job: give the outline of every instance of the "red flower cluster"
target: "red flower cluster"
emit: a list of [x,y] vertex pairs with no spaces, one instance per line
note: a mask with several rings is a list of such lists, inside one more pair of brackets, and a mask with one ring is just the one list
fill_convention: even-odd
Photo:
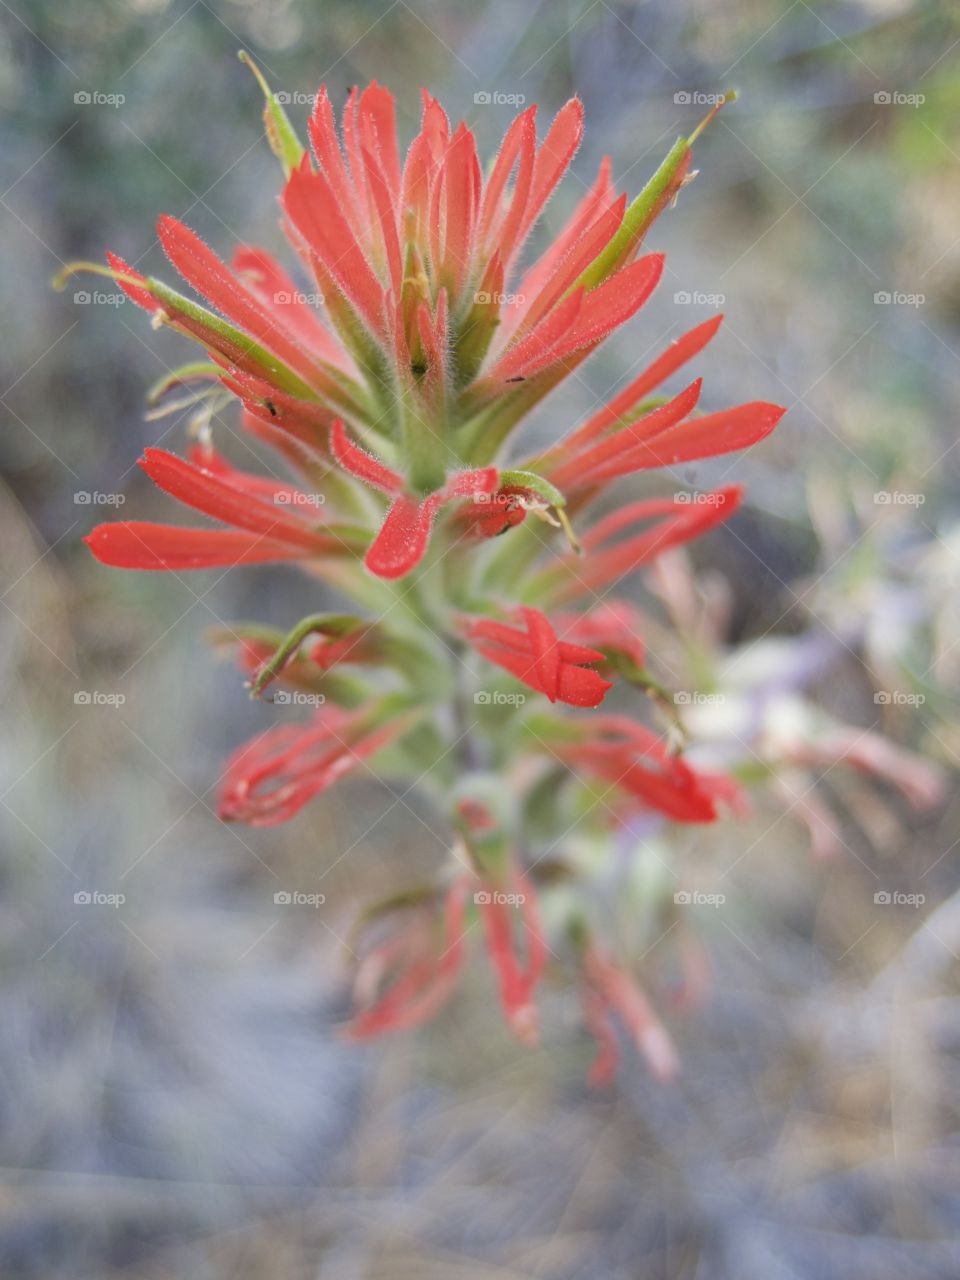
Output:
[[[467,916],[480,916],[508,1023],[526,1041],[536,1037],[534,990],[549,951],[536,918],[536,854],[525,834],[532,760],[566,767],[569,788],[610,788],[624,804],[683,822],[710,822],[720,801],[737,802],[734,783],[695,768],[651,730],[620,712],[565,720],[556,707],[597,708],[619,680],[649,688],[639,611],[606,593],[631,573],[728,518],[740,503],[740,489],[726,488],[695,504],[664,498],[594,507],[623,476],[747,448],[766,437],[784,411],[762,402],[700,415],[700,380],[665,398],[660,387],[715,336],[719,316],[675,340],[609,403],[546,450],[506,465],[501,458],[520,421],[649,299],[663,272],[663,255],[641,252],[647,231],[690,178],[691,138],[681,138],[633,201],[615,191],[607,161],[550,246],[518,274],[523,247],[581,143],[584,111],[576,98],[565,104],[538,142],[534,106],[513,121],[485,178],[470,128],[451,127],[440,103],[425,93],[420,131],[401,156],[391,93],[375,83],[348,96],[338,131],[329,95],[320,89],[304,149],[277,99],[268,93],[265,117],[270,143],[283,166],[282,225],[302,269],[295,279],[265,250],[242,245],[229,265],[175,218],[160,218],[159,241],[172,266],[207,306],[110,254],[106,271],[161,325],[199,341],[208,356],[175,372],[156,394],[186,386],[204,427],[188,459],[150,448],[140,464],[159,489],[222,527],[194,527],[127,521],[97,526],[86,540],[99,561],[122,568],[172,571],[292,560],[357,602],[357,616],[311,614],[286,635],[257,627],[241,633],[240,659],[258,695],[274,680],[317,693],[318,708],[309,723],[276,725],[236,753],[228,765],[219,808],[224,819],[264,825],[285,821],[359,764],[465,701],[467,682],[500,684],[476,691],[477,722],[467,727],[513,802],[500,813],[481,800],[486,772],[451,780],[461,800],[449,818],[472,868],[434,892],[370,954],[358,982],[362,1007],[350,1029],[358,1038],[422,1021],[448,997],[465,954]],[[670,1074],[672,1056],[638,990],[597,943],[579,949],[588,1020],[604,1046],[595,1075],[606,1076],[613,1058],[611,1011],[630,1030],[661,1075]],[[227,392],[240,400],[242,432],[273,449],[299,475],[296,485],[236,470],[213,447],[211,423]]]

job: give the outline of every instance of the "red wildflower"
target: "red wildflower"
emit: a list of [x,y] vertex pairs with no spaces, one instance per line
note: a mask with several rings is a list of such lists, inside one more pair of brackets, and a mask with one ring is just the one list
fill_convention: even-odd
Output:
[[433,914],[418,912],[410,923],[376,948],[361,964],[355,983],[355,996],[362,1007],[345,1030],[350,1039],[365,1039],[388,1032],[409,1029],[432,1017],[449,998],[455,987],[464,958],[464,918],[467,885],[461,879],[447,892],[444,914],[444,932],[441,940],[436,940]]
[[674,547],[689,542],[730,517],[740,504],[743,490],[737,485],[706,494],[698,504],[684,502],[676,498],[652,500],[630,503],[601,518],[581,538],[583,556],[568,551],[562,559],[531,579],[527,589],[538,598],[547,598],[556,603],[572,602],[585,593],[595,594]]
[[598,1053],[589,1073],[590,1083],[597,1085],[609,1084],[618,1069],[620,1056],[615,1020],[621,1023],[657,1078],[664,1081],[672,1080],[680,1070],[680,1063],[672,1039],[636,979],[623,968],[615,963],[597,943],[591,941],[585,948],[583,961],[586,984],[583,995],[585,1020],[598,1043]]
[[385,520],[366,556],[365,563],[370,571],[384,578],[402,577],[418,564],[426,551],[433,523],[440,508],[447,503],[492,493],[497,487],[497,470],[491,467],[460,472],[423,500],[406,492],[403,478],[349,440],[342,421],[336,420],[331,433],[331,444],[335,459],[352,475],[394,498]]
[[718,800],[735,806],[741,802],[739,790],[731,779],[696,769],[679,756],[670,753],[666,745],[650,730],[622,715],[605,715],[591,721],[588,732],[574,737],[559,735],[551,744],[555,753],[572,768],[603,780],[642,803],[644,807],[654,809],[677,821],[708,822],[716,819]]
[[464,624],[464,633],[475,649],[490,661],[506,669],[529,687],[547,696],[551,702],[561,701],[575,706],[592,707],[599,705],[611,684],[590,667],[603,661],[604,655],[593,649],[559,640],[550,622],[540,610],[524,607],[519,612],[524,624],[524,630],[489,619],[470,620]]
[[610,403],[537,462],[548,479],[567,494],[598,488],[614,479],[636,471],[684,463],[739,450],[758,442],[772,431],[786,410],[766,402],[757,402],[697,418],[689,418],[699,399],[702,381],[698,378],[670,401],[644,411],[644,398],[666,378],[701,349],[717,330],[721,316],[694,329],[673,344]]
[[227,763],[219,806],[220,817],[227,821],[243,821],[257,826],[275,825],[292,817],[308,802],[396,738],[411,722],[403,717],[385,718],[380,708],[365,708],[348,712],[332,706],[323,706],[308,725],[283,725],[268,730],[237,750]]
[[509,1027],[523,1043],[536,1044],[538,1036],[538,1016],[532,997],[545,963],[546,951],[532,886],[520,876],[513,879],[509,893],[491,882],[466,874],[460,876],[446,894],[443,938],[437,939],[433,912],[418,912],[406,928],[402,928],[361,962],[354,989],[364,1007],[351,1021],[346,1034],[358,1040],[415,1026],[433,1015],[446,1002],[455,986],[464,961],[465,907],[470,900],[482,919],[489,957],[496,976],[501,1004]]
[[260,693],[275,679],[303,688],[314,688],[320,676],[340,664],[376,664],[388,659],[375,625],[345,618],[332,617],[319,621],[309,630],[326,634],[309,647],[301,643],[307,639],[308,631],[293,645],[280,636],[270,641],[254,637],[244,637],[239,649],[238,660],[241,667],[251,675],[251,684],[256,693]]
[[533,505],[542,505],[542,500],[530,489],[519,484],[502,485],[493,493],[481,496],[487,501],[480,500],[481,495],[471,504],[465,506],[458,515],[459,521],[466,531],[478,537],[496,537],[521,523]]
[[[503,470],[503,448],[527,414],[645,304],[663,275],[664,255],[643,248],[651,225],[691,178],[691,146],[701,130],[678,140],[642,190],[630,201],[613,187],[609,160],[541,255],[519,273],[522,250],[581,142],[584,110],[576,98],[564,105],[538,141],[535,106],[516,117],[486,171],[467,125],[452,127],[439,103],[425,92],[419,132],[401,155],[393,97],[378,83],[349,93],[338,127],[326,88],[318,93],[305,149],[276,97],[265,89],[267,137],[283,168],[282,226],[309,281],[307,293],[268,252],[241,245],[229,265],[181,221],[162,216],[157,231],[166,258],[199,301],[109,254],[106,265],[76,264],[111,276],[152,319],[201,344],[205,360],[171,372],[156,393],[185,387],[202,439],[187,459],[149,448],[141,465],[162,490],[225,528],[185,528],[133,521],[99,526],[86,539],[99,560],[122,567],[173,570],[290,560],[353,602],[350,615],[308,614],[285,635],[253,624],[231,629],[255,697],[275,679],[328,699],[309,724],[273,727],[236,752],[228,764],[220,805],[224,819],[277,824],[418,722],[410,741],[410,771],[441,776],[440,797],[459,789],[460,775],[494,796],[455,806],[448,817],[463,837],[472,870],[424,906],[361,966],[361,1008],[350,1028],[354,1037],[416,1024],[447,999],[462,963],[464,913],[477,910],[508,1024],[526,1042],[538,1034],[533,995],[546,958],[532,876],[521,876],[519,854],[538,839],[527,773],[505,767],[530,748],[532,732],[496,732],[489,716],[444,748],[459,714],[459,660],[462,641],[551,702],[595,709],[611,689],[608,673],[643,683],[644,647],[636,611],[623,601],[604,602],[582,617],[571,606],[732,515],[741,497],[737,487],[683,500],[635,501],[590,523],[589,505],[618,476],[748,448],[772,430],[782,411],[761,401],[697,417],[700,379],[664,401],[649,398],[716,333],[719,317],[684,334],[602,409],[520,470]],[[548,756],[615,788],[623,798],[684,822],[709,822],[719,801],[738,797],[731,781],[695,770],[642,727],[616,714],[566,723],[541,712]],[[587,1012],[605,1047],[597,1071],[604,1075],[613,1059],[612,1013],[624,1022],[664,1074],[668,1057],[638,990],[597,949],[587,955]],[[236,469],[212,446],[214,423],[229,394],[240,400],[243,431],[276,452],[298,477],[296,485]],[[518,527],[530,514],[561,528],[570,545],[537,562],[541,541]],[[578,546],[569,513],[587,527]],[[495,554],[488,542],[502,533],[509,539]],[[416,582],[393,584],[419,567]]]
[[[509,887],[505,892],[499,880],[486,881],[484,888],[474,892],[474,899],[484,925],[488,953],[497,978],[501,1003],[507,1023],[518,1039],[527,1044],[537,1044],[539,1037],[539,1020],[533,1000],[533,994],[545,966],[546,950],[533,887],[529,880],[516,875],[509,882]],[[522,939],[524,958],[519,954],[518,939]]]
[[97,526],[85,540],[99,561],[116,567],[155,570],[182,570],[228,565],[300,559],[343,553],[349,546],[342,538],[321,531],[293,512],[292,506],[264,501],[265,490],[275,497],[295,493],[291,486],[278,485],[230,468],[213,470],[179,458],[162,450],[149,448],[139,464],[161,489],[198,511],[234,526],[234,530],[193,529],[142,522],[117,522]]
[[645,660],[645,645],[640,633],[643,623],[641,612],[628,601],[613,599],[601,603],[583,615],[561,615],[556,619],[563,639],[580,644],[587,644],[600,651],[609,666],[615,670],[626,667],[633,675],[641,671]]

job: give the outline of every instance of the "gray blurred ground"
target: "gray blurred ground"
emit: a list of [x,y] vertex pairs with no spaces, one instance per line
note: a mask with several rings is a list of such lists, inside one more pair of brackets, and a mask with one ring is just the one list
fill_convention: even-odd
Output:
[[[713,536],[701,562],[727,577],[735,602],[729,639],[847,635],[810,683],[823,702],[864,728],[880,719],[871,681],[891,636],[916,621],[915,669],[931,692],[921,712],[882,714],[892,736],[955,769],[959,741],[956,696],[960,130],[959,25],[952,4],[661,3],[309,3],[305,0],[11,0],[0,7],[3,268],[0,469],[0,724],[0,1276],[264,1280],[531,1277],[547,1280],[951,1279],[960,1273],[957,1111],[959,1099],[957,799],[921,821],[857,783],[828,779],[847,822],[848,857],[816,865],[801,827],[763,805],[749,825],[677,842],[677,867],[724,874],[736,912],[699,922],[715,969],[715,994],[701,1013],[672,1021],[686,1066],[678,1086],[658,1089],[632,1061],[613,1096],[591,1097],[582,1081],[590,1053],[565,992],[547,994],[545,1048],[531,1055],[507,1040],[479,963],[455,1006],[418,1037],[356,1051],[334,1034],[344,1011],[345,934],[355,903],[441,857],[444,835],[413,797],[368,778],[326,798],[289,828],[267,833],[223,828],[212,809],[225,753],[270,719],[202,645],[201,631],[223,618],[296,619],[303,595],[293,572],[206,574],[179,581],[107,572],[89,559],[78,539],[115,509],[75,501],[79,493],[125,494],[125,510],[150,519],[165,508],[133,464],[145,443],[180,443],[183,423],[143,421],[142,390],[187,352],[126,305],[78,301],[47,286],[60,262],[112,248],[159,269],[153,219],[176,213],[227,254],[238,238],[277,247],[274,162],[261,138],[259,97],[234,52],[247,46],[291,95],[378,78],[396,90],[409,139],[423,82],[493,146],[512,109],[473,103],[480,90],[523,95],[549,113],[575,89],[587,104],[587,141],[547,225],[554,226],[608,151],[619,183],[634,191],[675,136],[704,112],[674,97],[738,86],[744,95],[697,147],[698,181],[655,232],[671,272],[651,305],[536,422],[544,437],[566,428],[653,346],[712,312],[683,294],[725,295],[726,325],[702,362],[710,406],[770,397],[792,409],[774,437],[751,456],[702,464],[679,478],[700,485],[743,480],[752,500],[734,530]],[[322,886],[324,910],[275,906],[274,892]],[[925,895],[921,908],[877,908],[877,887]],[[915,564],[939,556],[929,593],[917,603]],[[922,505],[878,506],[876,492],[923,494]],[[74,902],[82,892],[125,896],[122,905]]]

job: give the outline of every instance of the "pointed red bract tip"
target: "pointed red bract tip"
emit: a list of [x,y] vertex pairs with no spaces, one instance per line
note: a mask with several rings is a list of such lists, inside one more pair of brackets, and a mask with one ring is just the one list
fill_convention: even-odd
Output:
[[599,705],[612,685],[592,668],[604,660],[604,654],[588,647],[559,640],[549,620],[539,610],[524,608],[521,612],[526,630],[490,619],[464,619],[464,634],[477,652],[553,702],[559,701],[575,706],[592,708]]
[[287,561],[306,558],[310,552],[261,535],[238,530],[196,529],[136,521],[99,524],[84,540],[98,561],[111,567],[151,571],[179,571]]

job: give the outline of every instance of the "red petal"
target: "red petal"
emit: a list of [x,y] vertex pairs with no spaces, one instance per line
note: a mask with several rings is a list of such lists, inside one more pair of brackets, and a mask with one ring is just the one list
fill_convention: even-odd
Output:
[[490,232],[502,211],[503,195],[512,170],[522,150],[530,154],[527,184],[532,176],[532,162],[535,145],[535,122],[536,106],[534,105],[515,118],[505,135],[484,188],[481,210],[479,234],[482,242],[487,243]]
[[724,454],[751,446],[770,434],[786,411],[784,407],[764,402],[754,402],[682,423],[662,433],[652,443],[640,446],[630,452],[629,467],[631,471],[672,465]]
[[529,637],[530,649],[534,659],[539,685],[551,702],[556,702],[560,677],[560,656],[556,635],[550,623],[543,613],[535,609],[524,607],[521,611]]
[[292,171],[280,201],[292,224],[376,336],[383,337],[385,333],[383,288],[369,263],[347,218],[350,211],[341,209],[339,201],[324,174],[310,172],[306,155],[301,167]]
[[403,279],[403,268],[400,242],[398,234],[396,212],[386,180],[374,151],[365,146],[363,150],[363,158],[368,184],[376,211],[382,244],[386,255],[394,297],[399,298]]
[[[535,120],[535,106],[522,114],[514,123],[517,152],[517,170],[509,205],[498,224],[497,211],[490,206],[493,217],[487,248],[499,250],[507,272],[519,244],[521,229],[527,206],[534,175],[536,139]],[[513,127],[508,133],[505,143],[509,140],[512,150],[514,143]],[[495,177],[499,180],[495,165]],[[503,177],[509,176],[509,170]]]
[[272,307],[269,313],[260,301],[237,279],[226,265],[193,231],[172,217],[162,216],[158,221],[158,236],[167,257],[188,283],[235,324],[244,330],[308,381],[313,378],[316,363],[286,329],[278,311]]
[[608,156],[602,163],[593,187],[579,203],[563,230],[552,240],[551,244],[522,280],[519,292],[527,298],[535,298],[554,274],[561,262],[565,260],[587,232],[616,201],[616,192],[610,180],[611,163]]
[[[529,377],[600,341],[636,313],[657,286],[663,269],[664,255],[649,255],[626,267],[598,287],[585,294],[579,289],[565,299],[541,325],[502,357],[488,376],[490,380],[500,380],[519,375]],[[580,305],[571,311],[573,300],[580,300]]]
[[326,361],[347,372],[353,372],[353,362],[336,337],[325,327],[316,311],[303,297],[303,293],[278,261],[265,250],[249,246],[241,246],[235,252],[232,259],[233,270],[241,277],[263,305],[278,316],[293,335],[320,359]]
[[483,381],[495,385],[498,392],[502,383],[512,379],[525,377],[553,362],[553,354],[571,331],[578,320],[584,305],[585,295],[583,289],[577,289],[566,298],[530,333],[521,338],[499,358]]
[[617,1072],[621,1058],[619,1045],[613,1022],[604,1002],[596,993],[588,989],[583,996],[584,1017],[590,1031],[597,1043],[597,1053],[588,1073],[588,1083],[595,1087],[602,1087],[610,1084]]
[[570,450],[581,448],[603,434],[613,425],[624,421],[629,412],[673,373],[702,350],[715,334],[723,319],[722,313],[691,330],[675,341],[635,379],[565,442]]
[[536,1044],[538,1036],[536,1008],[533,1004],[533,993],[539,973],[523,969],[518,958],[514,933],[514,910],[503,898],[502,894],[494,889],[485,894],[486,901],[480,903],[480,913],[485,929],[488,952],[497,978],[501,1004],[508,1023],[517,1036],[526,1043]]
[[302,512],[320,512],[323,504],[316,501],[318,495],[308,493],[295,486],[269,477],[247,472],[234,467],[210,445],[196,444],[189,450],[189,462],[221,478],[233,488],[252,497],[263,500],[274,505],[278,503]]
[[444,161],[445,227],[443,259],[443,271],[452,283],[457,291],[470,267],[475,228],[479,212],[480,189],[482,180],[474,136],[465,124],[461,124],[453,136]]
[[246,530],[314,552],[323,551],[329,542],[302,521],[241,491],[227,481],[214,474],[162,450],[148,447],[140,463],[141,467],[160,488],[187,505],[212,517]]
[[613,599],[606,602],[584,614],[565,615],[557,619],[557,625],[563,637],[586,642],[607,654],[613,653],[624,654],[638,667],[642,667],[645,660],[645,645],[641,634],[644,623],[643,615],[633,604],[625,600]]
[[568,705],[589,708],[600,706],[606,693],[614,685],[591,668],[587,668],[564,663],[561,669],[557,696],[560,701]]
[[491,494],[496,491],[499,481],[499,473],[495,467],[487,467],[457,473],[447,481],[443,488],[429,499],[440,504],[459,499]]
[[670,402],[656,409],[581,452],[573,451],[568,442],[561,442],[557,452],[563,461],[546,472],[551,482],[566,491],[570,492],[601,483],[634,470],[631,461],[636,446],[647,441],[686,418],[696,406],[701,388],[701,380],[697,379]]
[[438,958],[421,961],[399,977],[381,998],[371,1007],[357,1014],[346,1029],[350,1039],[365,1039],[384,1032],[402,1030],[421,1024],[435,1013],[449,997],[454,987],[464,957],[464,893],[461,885],[455,885],[448,894],[444,943]]
[[370,146],[376,156],[394,198],[399,194],[401,178],[396,123],[395,101],[391,92],[373,80],[360,96],[358,106],[361,136],[365,145]]
[[391,495],[399,494],[404,486],[403,478],[378,460],[374,456],[351,441],[347,434],[342,420],[338,419],[332,423],[330,438],[331,449],[336,459],[344,469],[354,476],[375,488]]
[[336,194],[346,217],[355,217],[358,213],[356,194],[345,164],[339,142],[333,113],[326,87],[321,85],[309,123],[308,129],[318,163]]
[[595,650],[557,640],[548,620],[536,610],[523,610],[529,630],[525,632],[492,619],[469,620],[464,632],[477,652],[538,692],[544,693],[553,701],[559,700],[572,705],[596,707],[612,685],[595,671],[579,664],[602,662],[605,655]]
[[395,499],[388,512],[382,527],[365,558],[366,567],[377,576],[390,579],[402,577],[420,562],[427,548],[435,507],[426,502],[421,503],[405,494]]
[[424,234],[427,223],[432,187],[448,143],[449,125],[446,115],[439,103],[423,91],[424,106],[421,129],[408,150],[401,181],[402,197],[401,208],[413,210],[417,238]]
[[305,558],[308,553],[289,544],[243,531],[194,529],[144,522],[117,522],[98,526],[84,539],[99,562],[115,567],[142,570],[187,570],[284,561]]
[[388,743],[405,727],[403,722],[389,723],[372,731],[362,727],[363,710],[351,713],[326,706],[309,725],[284,725],[269,730],[237,750],[227,763],[219,805],[219,816],[226,821],[241,821],[258,826],[276,825],[293,817],[303,806]]
[[578,98],[572,98],[558,112],[544,141],[537,154],[532,185],[521,228],[519,240],[523,241],[566,171],[582,139],[583,131],[583,104]]
[[[121,280],[119,285],[129,297],[139,306],[151,313],[160,309],[160,305],[150,292],[145,289],[140,289]],[[109,266],[119,273],[139,279],[145,278],[117,255],[109,252],[106,255]]]
[[508,321],[509,328],[521,328],[526,331],[536,326],[560,300],[607,244],[620,225],[626,205],[626,196],[623,195],[601,214],[558,262],[555,270],[536,293],[526,293],[526,280],[521,284],[520,295],[529,301],[527,305],[518,307],[512,322]]
[[624,268],[599,286],[586,294],[584,305],[573,331],[555,353],[554,360],[560,360],[578,350],[601,340],[635,314],[646,301],[659,283],[664,263],[664,254],[650,254]]
[[[673,547],[689,541],[729,518],[741,503],[742,487],[732,486],[709,494],[711,501],[684,505],[673,500],[633,503],[612,513],[601,520],[582,537],[585,558],[565,557],[566,563],[573,571],[552,594],[555,600],[565,602],[575,599],[587,591],[596,591],[653,559]],[[604,545],[609,538],[631,525],[656,517],[662,517],[652,527],[609,546]],[[552,581],[557,575],[549,569],[544,576]]]

